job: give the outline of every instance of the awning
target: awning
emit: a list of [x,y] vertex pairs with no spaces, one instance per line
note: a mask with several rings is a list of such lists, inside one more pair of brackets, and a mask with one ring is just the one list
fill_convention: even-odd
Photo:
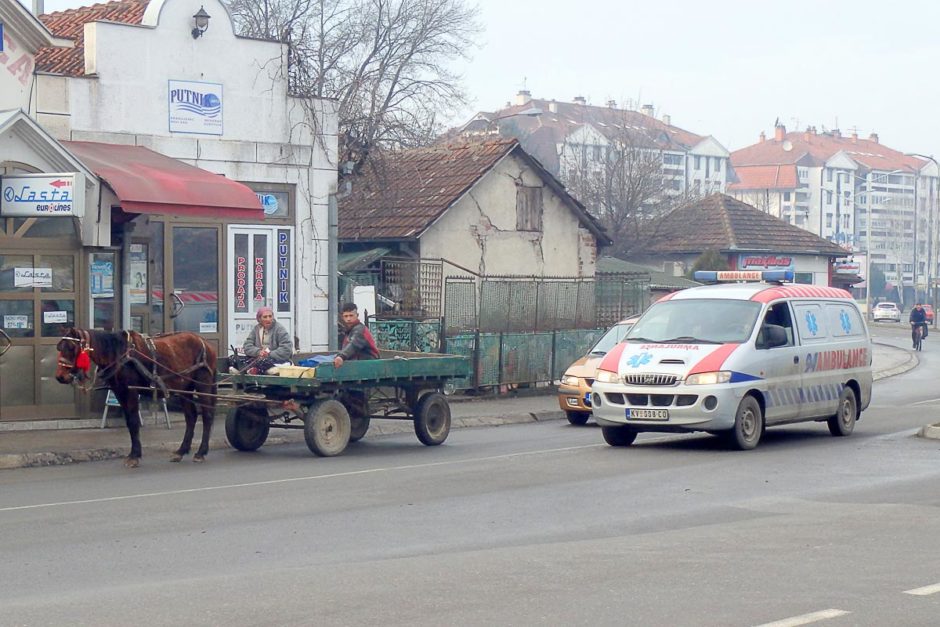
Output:
[[384,247],[376,247],[363,250],[350,252],[346,251],[338,253],[338,270],[343,273],[351,273],[361,271],[376,261],[389,254],[391,249]]
[[76,141],[63,141],[63,145],[112,189],[119,199],[121,208],[126,212],[218,218],[222,217],[261,220],[264,216],[260,201],[255,192],[245,185],[139,146]]

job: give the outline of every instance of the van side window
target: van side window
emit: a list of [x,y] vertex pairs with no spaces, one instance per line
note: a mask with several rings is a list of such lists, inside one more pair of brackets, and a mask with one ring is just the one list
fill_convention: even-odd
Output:
[[[787,303],[781,302],[773,305],[768,309],[763,320],[757,337],[756,344],[756,349],[769,349],[784,346],[794,346],[794,340],[793,323]],[[785,335],[781,335],[780,330],[781,328]]]
[[825,309],[828,320],[830,332],[834,338],[855,337],[861,336],[865,333],[860,314],[856,308],[850,304],[832,303],[826,303]]
[[820,304],[814,303],[800,303],[793,306],[794,310],[796,326],[799,332],[800,343],[804,345],[822,342],[830,340],[828,321]]

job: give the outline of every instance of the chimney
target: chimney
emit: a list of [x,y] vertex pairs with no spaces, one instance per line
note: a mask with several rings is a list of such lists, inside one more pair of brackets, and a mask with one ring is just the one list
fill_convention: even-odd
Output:
[[875,143],[879,143],[879,137],[877,133],[871,133],[869,137],[869,140]]
[[558,112],[558,108],[557,103],[553,98],[548,104],[548,108],[549,112],[553,113],[557,113]]
[[662,122],[667,126],[671,126],[671,116],[665,113],[662,117]]
[[765,142],[766,140],[766,135],[763,130],[762,132],[761,130],[759,137],[759,141],[761,142]]
[[775,132],[774,139],[779,142],[784,140],[786,135],[786,128],[784,124],[779,124],[775,126]]
[[523,105],[528,103],[531,99],[531,93],[527,90],[520,90],[515,97],[514,102],[515,105]]
[[858,135],[857,132],[853,132],[851,135],[851,140],[853,144],[857,144],[858,139]]
[[606,104],[608,108],[616,109],[616,101],[612,99],[608,100]]
[[44,0],[32,0],[32,11],[35,16],[38,16],[44,14]]
[[814,131],[812,127],[807,127],[805,131],[804,132],[804,136],[803,138],[807,143],[811,141],[812,136],[814,133]]
[[832,129],[831,134],[834,138],[839,139],[841,138],[841,131],[838,129]]
[[653,105],[649,104],[645,104],[641,106],[641,113],[648,116],[653,117],[654,115],[654,109]]
[[575,96],[573,100],[575,104],[584,105],[586,104],[586,99],[582,96]]

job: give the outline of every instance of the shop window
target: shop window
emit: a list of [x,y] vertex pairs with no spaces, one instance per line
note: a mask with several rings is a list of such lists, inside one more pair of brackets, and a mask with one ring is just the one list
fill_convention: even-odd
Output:
[[89,291],[93,302],[92,313],[93,318],[92,323],[93,328],[111,331],[115,329],[115,322],[118,318],[114,285],[116,255],[112,252],[94,253],[89,258]]
[[32,238],[44,238],[67,237],[72,238],[77,237],[76,221],[65,217],[41,217],[37,218],[14,218],[14,233],[21,233],[21,237]]
[[0,324],[6,334],[12,338],[20,338],[35,337],[35,324],[33,312],[33,299],[28,300],[0,300]]
[[33,259],[32,255],[0,255],[0,292],[32,292],[32,283],[28,278],[27,268],[31,271],[33,267]]
[[41,287],[42,292],[69,292],[74,291],[75,281],[74,273],[75,269],[75,257],[71,255],[41,255],[36,262],[36,267],[46,269],[51,271],[51,285]]
[[41,334],[45,337],[58,337],[63,336],[70,327],[76,326],[75,319],[75,311],[74,300],[68,299],[60,299],[56,300],[41,300]]

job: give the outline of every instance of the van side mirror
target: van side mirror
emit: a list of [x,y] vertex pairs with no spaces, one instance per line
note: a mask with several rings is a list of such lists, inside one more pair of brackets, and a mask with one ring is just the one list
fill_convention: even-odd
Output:
[[761,330],[760,337],[758,343],[758,348],[772,348],[787,345],[788,341],[787,333],[785,328],[779,325],[769,324],[763,324]]

